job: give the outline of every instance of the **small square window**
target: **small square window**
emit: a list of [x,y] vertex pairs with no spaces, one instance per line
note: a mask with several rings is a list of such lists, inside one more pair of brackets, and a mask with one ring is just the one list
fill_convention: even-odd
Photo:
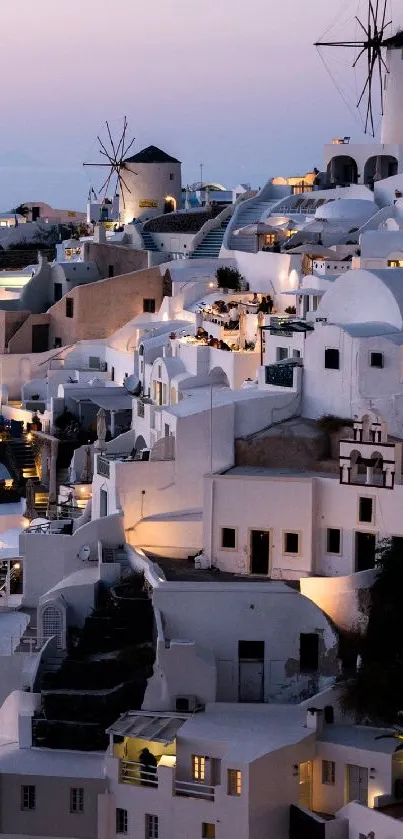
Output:
[[174,179],[174,173],[170,173],[169,177],[170,181],[173,181]]
[[202,839],[215,839],[215,824],[213,823],[202,823]]
[[143,298],[143,312],[146,313],[155,313],[155,299],[153,299],[149,298],[149,299],[145,298],[144,300]]
[[373,368],[383,368],[384,366],[384,357],[382,352],[371,352],[370,355],[370,366]]
[[295,532],[285,532],[284,535],[284,553],[289,554],[299,554],[299,534]]
[[284,360],[288,359],[288,348],[286,347],[277,347],[276,350],[276,359],[278,362]]
[[341,540],[341,533],[340,529],[332,528],[327,528],[327,553],[332,554],[340,554]]
[[21,785],[21,810],[35,810],[36,806],[36,787],[33,785]]
[[322,784],[327,785],[335,785],[335,762],[327,760],[322,760]]
[[292,353],[292,357],[295,358],[301,358],[301,354],[300,350],[296,349],[293,349]]
[[73,318],[74,314],[74,302],[73,298],[67,297],[66,300],[66,308],[65,313],[66,311],[66,317],[71,318]]
[[327,348],[325,351],[325,369],[331,369],[338,370],[340,363],[340,354],[338,349],[331,348]]
[[227,790],[229,795],[236,796],[240,796],[242,791],[242,774],[240,770],[232,769],[228,769],[228,774],[227,778],[228,782]]
[[116,808],[116,833],[122,835],[128,835],[128,814],[126,809]]
[[80,788],[70,788],[70,813],[84,813],[84,788],[78,787]]
[[373,517],[373,499],[368,497],[359,497],[359,521],[363,523],[372,523]]
[[225,549],[231,549],[236,550],[236,528],[222,527],[221,530],[221,547]]

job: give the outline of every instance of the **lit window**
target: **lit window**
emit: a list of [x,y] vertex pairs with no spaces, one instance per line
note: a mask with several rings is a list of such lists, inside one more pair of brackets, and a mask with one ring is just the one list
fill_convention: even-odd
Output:
[[84,813],[84,789],[80,787],[81,788],[70,788],[70,813]]
[[396,268],[403,267],[403,260],[399,260],[395,259],[396,260],[388,260],[388,267],[392,268]]
[[384,366],[384,357],[382,352],[371,352],[370,355],[370,366],[374,368],[383,368]]
[[329,785],[335,785],[335,761],[322,760],[322,784]]
[[222,527],[221,530],[221,547],[225,549],[236,550],[236,528]]
[[372,523],[373,515],[373,499],[368,497],[359,497],[359,521],[363,523]]
[[35,810],[36,806],[36,787],[33,785],[21,785],[21,810]]
[[145,839],[158,839],[159,835],[159,820],[158,816],[150,814],[145,814]]
[[242,789],[242,774],[240,770],[232,769],[228,769],[228,795],[237,796],[241,795]]
[[284,554],[299,554],[299,534],[295,532],[285,532],[284,535]]
[[205,782],[205,757],[198,755],[192,755],[192,774],[195,781],[201,782]]
[[128,833],[128,814],[126,809],[116,808],[116,834],[127,835]]
[[339,554],[341,545],[341,533],[340,529],[334,528],[327,528],[327,553],[332,554]]
[[215,824],[213,823],[202,823],[202,839],[215,839]]

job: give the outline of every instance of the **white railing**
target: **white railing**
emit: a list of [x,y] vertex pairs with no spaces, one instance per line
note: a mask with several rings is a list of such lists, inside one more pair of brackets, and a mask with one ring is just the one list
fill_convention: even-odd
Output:
[[208,220],[195,235],[192,245],[192,249],[187,256],[196,251],[197,248],[206,237],[209,232],[215,229],[218,229],[223,225],[221,224],[232,216],[234,209],[234,205],[231,204],[223,209],[217,216]]
[[119,779],[120,783],[126,783],[134,785],[138,785],[148,787],[158,787],[158,779],[156,769],[153,771],[147,768],[145,765],[138,762],[124,760],[120,760],[119,765]]
[[174,794],[180,796],[193,797],[207,800],[214,801],[215,790],[213,786],[195,782],[175,780],[174,783]]

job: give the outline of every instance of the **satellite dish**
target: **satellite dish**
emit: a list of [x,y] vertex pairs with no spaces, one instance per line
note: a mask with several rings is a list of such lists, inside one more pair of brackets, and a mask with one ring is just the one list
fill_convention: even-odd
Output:
[[91,549],[89,545],[85,545],[80,548],[80,549],[77,556],[81,561],[85,562],[89,561],[91,553]]

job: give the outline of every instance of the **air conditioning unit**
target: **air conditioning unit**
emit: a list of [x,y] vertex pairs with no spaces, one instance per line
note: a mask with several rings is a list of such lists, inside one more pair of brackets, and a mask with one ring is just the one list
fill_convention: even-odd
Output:
[[179,712],[193,713],[196,709],[198,705],[197,698],[195,695],[182,695],[176,697],[175,703],[176,711]]

